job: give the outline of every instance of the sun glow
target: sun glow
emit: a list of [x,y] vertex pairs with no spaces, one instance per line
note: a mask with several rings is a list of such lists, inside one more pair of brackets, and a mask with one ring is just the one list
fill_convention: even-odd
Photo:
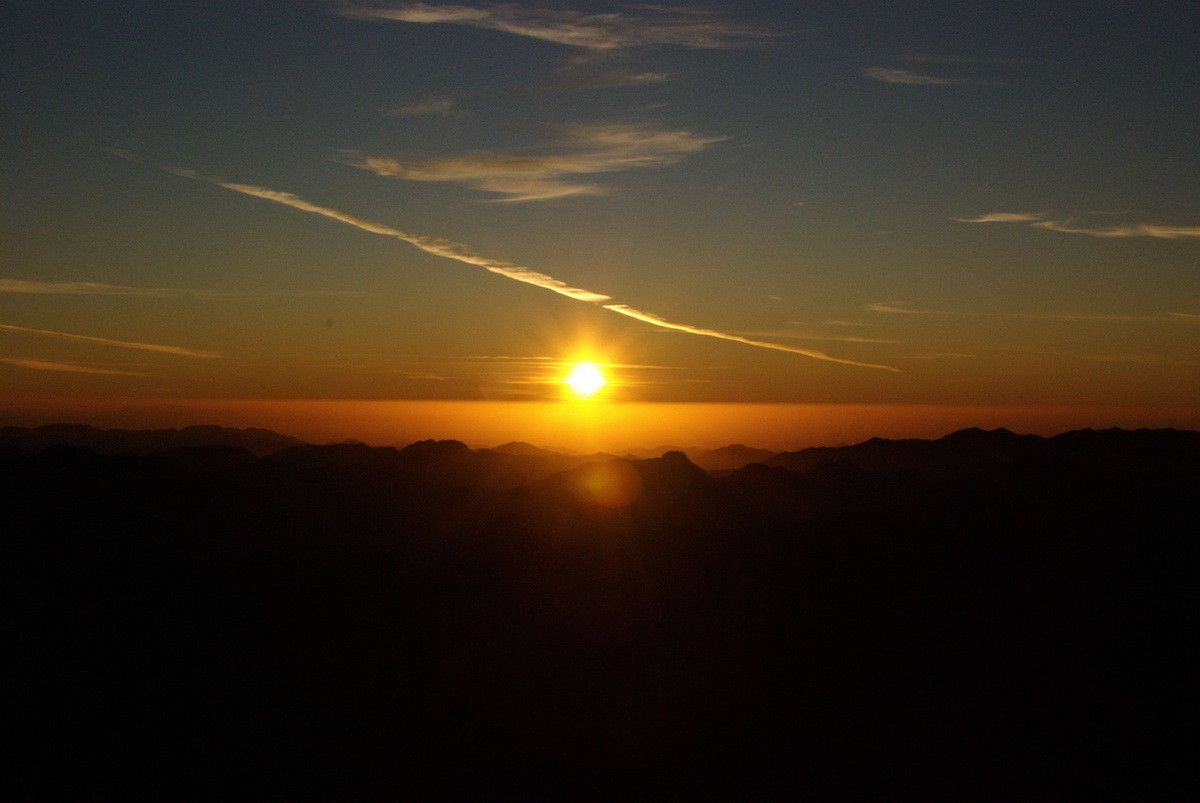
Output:
[[576,363],[571,369],[563,381],[575,395],[586,398],[593,397],[606,386],[607,381],[600,367],[594,363]]

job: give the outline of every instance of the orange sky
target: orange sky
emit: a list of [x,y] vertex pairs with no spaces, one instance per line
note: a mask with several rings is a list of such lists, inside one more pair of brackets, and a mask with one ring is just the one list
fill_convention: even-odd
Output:
[[[436,435],[485,444],[521,438],[551,444],[755,443],[778,448],[879,436],[936,435],[970,424],[1052,432],[1077,426],[1195,426],[1200,413],[1200,231],[1196,6],[1184,17],[1129,4],[1071,4],[1034,22],[1016,3],[888,4],[888,14],[863,14],[847,3],[588,4],[430,0],[385,13],[341,2],[148,3],[44,0],[8,15],[0,31],[6,122],[0,133],[0,417],[36,410],[95,422],[253,423],[315,439],[408,440]],[[609,374],[608,406],[559,405],[566,364],[601,362]]]
[[587,452],[668,445],[711,448],[736,442],[782,451],[813,446],[862,442],[870,437],[901,438],[935,438],[964,427],[1007,428],[1017,432],[1050,435],[1071,429],[1144,426],[1200,429],[1200,413],[1184,408],[1030,406],[1026,407],[904,405],[754,404],[551,402],[186,400],[169,402],[77,400],[48,403],[5,404],[0,409],[0,424],[29,426],[58,422],[85,423],[107,428],[180,427],[200,422],[239,427],[264,427],[314,442],[333,442],[352,438],[376,445],[399,445],[426,438],[463,440],[473,447],[489,447],[519,439],[545,447]]

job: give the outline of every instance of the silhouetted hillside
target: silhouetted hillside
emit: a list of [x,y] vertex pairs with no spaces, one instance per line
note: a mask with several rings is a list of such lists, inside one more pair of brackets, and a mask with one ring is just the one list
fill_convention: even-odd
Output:
[[535,446],[526,442],[515,441],[493,447],[491,451],[507,454],[514,454],[539,457],[554,456],[555,452]]
[[773,451],[762,449],[754,449],[741,444],[735,444],[706,451],[696,455],[692,458],[696,464],[708,471],[724,471],[737,469],[749,464],[764,462],[775,455]]
[[261,457],[240,446],[214,444],[108,454],[68,443],[0,453],[0,516],[7,597],[5,714],[27,751],[11,760],[7,786],[19,797],[108,796],[285,798],[622,794],[751,798],[1172,798],[1191,783],[1190,706],[1196,667],[1191,648],[1197,605],[1196,499],[1200,497],[1200,433],[1163,430],[1072,432],[1049,439],[969,429],[935,441],[872,441],[840,449],[806,450],[729,471],[707,472],[676,450],[648,460],[567,456],[527,449],[473,450],[456,441],[425,441],[402,448],[294,445]]
[[1200,435],[1194,432],[1170,430],[1081,430],[1047,438],[1030,435],[1017,435],[1005,429],[989,431],[972,428],[958,431],[937,440],[888,440],[875,438],[853,446],[808,448],[800,451],[781,453],[764,461],[768,465],[804,473],[825,462],[842,462],[852,464],[864,470],[891,473],[909,472],[925,476],[961,474],[1000,469],[1025,461],[1053,459],[1075,462],[1090,460],[1111,465],[1120,462],[1153,460],[1161,456],[1171,461],[1193,459],[1200,446]]

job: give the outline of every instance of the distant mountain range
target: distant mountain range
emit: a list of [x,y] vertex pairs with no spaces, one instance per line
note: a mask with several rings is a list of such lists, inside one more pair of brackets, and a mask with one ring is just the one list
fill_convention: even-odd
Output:
[[[1004,428],[988,431],[970,427],[934,440],[873,438],[855,445],[777,452],[735,444],[713,449],[681,448],[670,446],[627,450],[621,455],[600,452],[586,455],[563,453],[516,441],[487,449],[471,449],[459,441],[422,441],[398,448],[407,458],[423,462],[429,470],[489,485],[519,486],[529,480],[591,462],[658,458],[669,452],[683,452],[691,462],[710,473],[725,474],[756,463],[803,474],[823,465],[839,464],[870,472],[935,474],[968,473],[1021,460],[1058,458],[1071,459],[1138,460],[1145,449],[1155,448],[1184,456],[1200,448],[1200,432],[1173,429],[1151,430],[1077,430],[1050,437],[1016,434]],[[55,445],[85,448],[102,455],[125,453],[140,455],[191,446],[235,446],[261,457],[290,448],[313,445],[295,438],[261,428],[239,429],[214,426],[191,426],[180,429],[130,430],[102,430],[90,426],[60,424],[34,428],[0,427],[0,449],[29,455]]]
[[425,440],[399,448],[347,443],[312,446],[268,431],[196,427],[136,432],[61,426],[0,430],[0,532],[4,549],[6,725],[18,738],[4,780],[15,799],[94,797],[172,799],[584,798],[642,796],[670,799],[1191,799],[1196,662],[1186,644],[1195,640],[1200,433],[1174,430],[1081,430],[1048,438],[969,428],[936,440],[883,440],[776,454],[743,446],[631,456],[560,454],[521,442],[480,450],[452,440]]

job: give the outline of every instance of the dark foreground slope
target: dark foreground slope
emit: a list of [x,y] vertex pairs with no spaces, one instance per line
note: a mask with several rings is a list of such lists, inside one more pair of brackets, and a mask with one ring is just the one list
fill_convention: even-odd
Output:
[[6,583],[6,717],[22,745],[7,782],[14,792],[48,798],[83,786],[97,795],[311,797],[393,797],[461,791],[552,796],[563,792],[837,797],[913,794],[934,798],[1167,794],[1190,780],[1196,598],[1195,500],[1200,496],[1200,435],[1181,432],[1081,432],[1045,439],[969,431],[947,439],[957,457],[920,444],[869,447],[795,468],[752,465],[715,479],[676,452],[651,460],[559,465],[552,456],[479,451],[443,441],[395,450],[354,445],[293,447],[262,457],[233,446],[195,446],[136,456],[61,446],[0,456],[0,513]]

